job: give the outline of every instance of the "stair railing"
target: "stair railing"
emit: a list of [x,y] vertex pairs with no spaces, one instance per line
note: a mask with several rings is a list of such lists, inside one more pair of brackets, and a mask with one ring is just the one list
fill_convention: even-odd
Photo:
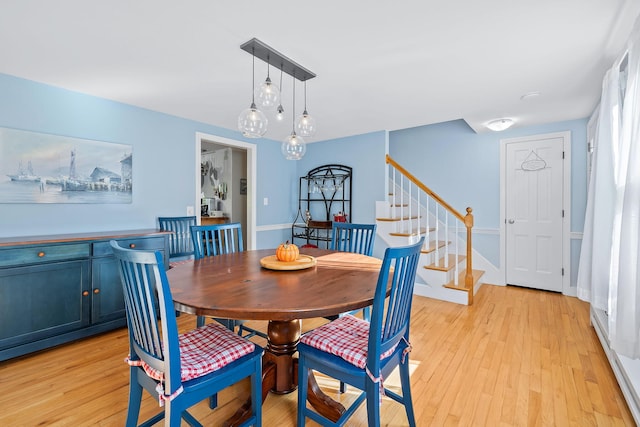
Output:
[[[454,232],[455,238],[454,257],[454,287],[459,287],[458,257],[459,253],[458,238],[462,224],[466,230],[466,265],[463,288],[468,292],[468,304],[472,304],[474,283],[472,265],[472,229],[474,221],[471,207],[467,207],[464,216],[400,165],[387,154],[386,163],[391,167],[390,176],[394,184],[391,191],[391,197],[395,204],[399,197],[399,209],[391,208],[391,217],[395,218],[399,210],[399,218],[408,222],[409,230],[417,230],[417,241],[425,234],[425,245],[429,247],[431,231],[435,237],[435,248],[434,248],[436,263],[443,258],[444,265],[439,266],[449,269],[450,265],[450,251],[448,242],[449,230],[449,218],[455,219]],[[444,224],[445,234],[444,250],[440,248],[439,236],[441,223]],[[424,217],[421,213],[421,200],[424,196]],[[433,223],[430,221],[433,214]],[[441,251],[444,253],[441,259]],[[400,175],[398,180],[396,174]],[[417,193],[415,198],[413,192]]]

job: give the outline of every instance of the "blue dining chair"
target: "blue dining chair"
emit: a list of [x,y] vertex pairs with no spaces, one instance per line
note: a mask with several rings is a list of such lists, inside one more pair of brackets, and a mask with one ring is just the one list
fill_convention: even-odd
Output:
[[[192,226],[190,230],[194,249],[194,255],[195,259],[199,259],[210,256],[240,252],[244,250],[242,229],[240,223],[226,223],[224,224],[219,224]],[[236,326],[238,327],[238,334],[247,338],[257,335],[266,339],[267,335],[263,332],[246,326],[244,320],[226,319],[215,318],[215,320],[224,325],[229,329],[234,331]],[[197,325],[202,326],[205,322],[204,316],[197,316]]]
[[110,244],[117,261],[125,297],[125,304],[129,333],[130,353],[127,359],[130,369],[129,398],[126,427],[136,426],[138,421],[143,389],[163,402],[165,409],[141,425],[150,426],[164,418],[165,426],[178,427],[184,418],[190,426],[202,426],[186,409],[209,397],[214,407],[217,403],[217,392],[250,376],[252,409],[247,425],[261,426],[262,385],[261,372],[263,349],[250,341],[238,336],[221,325],[215,323],[178,335],[175,312],[170,288],[163,263],[163,254],[159,251],[132,250],[120,247],[113,239]]
[[358,224],[343,222],[332,222],[332,238],[330,248],[333,250],[356,253],[372,256],[375,239],[376,228],[376,224]]
[[[377,283],[370,322],[348,315],[338,318],[303,335],[298,346],[298,398],[297,427],[304,426],[307,417],[323,425],[343,426],[365,399],[369,426],[380,426],[380,400],[383,394],[404,405],[410,427],[416,425],[411,396],[409,362],[408,354],[411,349],[409,332],[414,284],[421,248],[425,237],[412,246],[387,248],[385,252]],[[356,387],[363,391],[335,423],[307,407],[308,380],[309,370],[314,370]],[[402,396],[384,388],[383,381],[399,366]]]
[[185,216],[183,217],[158,217],[159,229],[163,231],[169,231],[173,232],[169,236],[169,262],[171,268],[179,262],[193,258],[194,251],[190,234],[190,227],[196,224],[196,216]]
[[[357,253],[369,256],[372,256],[376,232],[376,224],[357,224],[342,222],[333,222],[332,227],[332,237],[330,249],[339,251]],[[370,319],[370,306],[365,308],[349,312],[349,314],[355,315],[361,311],[363,312],[363,317],[366,321]]]
[[[376,232],[376,224],[358,224],[343,222],[332,222],[332,236],[330,249],[339,251],[357,253],[369,256],[372,256]],[[348,314],[355,315],[361,312],[364,320],[370,321],[370,306],[361,309],[355,310],[340,315]],[[346,385],[340,381],[340,393],[346,392]],[[327,316],[326,319],[333,320],[339,316]]]

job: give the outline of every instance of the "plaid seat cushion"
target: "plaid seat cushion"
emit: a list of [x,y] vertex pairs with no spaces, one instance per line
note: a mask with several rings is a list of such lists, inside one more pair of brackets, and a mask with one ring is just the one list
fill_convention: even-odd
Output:
[[[187,381],[202,376],[217,370],[238,359],[254,351],[255,345],[251,342],[235,334],[223,326],[216,323],[211,323],[183,334],[179,336],[181,367],[181,381]],[[142,367],[149,376],[157,380],[163,380],[163,373],[142,362]]]
[[[300,342],[325,352],[338,356],[357,367],[363,369],[365,368],[367,359],[369,330],[370,324],[366,321],[347,314],[331,322],[317,328],[309,332],[302,337]],[[380,355],[381,360],[392,354],[395,349],[395,347]]]

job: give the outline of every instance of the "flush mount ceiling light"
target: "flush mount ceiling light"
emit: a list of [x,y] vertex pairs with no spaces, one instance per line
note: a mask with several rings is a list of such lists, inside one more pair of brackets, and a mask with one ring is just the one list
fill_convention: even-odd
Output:
[[[277,106],[275,113],[276,119],[281,120],[284,116],[284,110],[280,93],[282,86],[282,73],[287,73],[293,77],[294,87],[293,101],[295,104],[295,79],[305,83],[305,111],[300,119],[310,118],[306,110],[306,81],[317,76],[313,72],[309,71],[256,38],[253,38],[240,46],[242,50],[252,54],[253,58],[259,58],[267,63],[268,71],[267,78],[263,84],[252,92],[252,103],[250,108],[242,112],[238,121],[239,128],[244,136],[255,138],[260,137],[266,132],[267,121],[263,113],[254,105],[257,99],[258,105],[264,108],[273,108]],[[296,160],[301,159],[306,150],[303,138],[296,134],[295,111],[295,106],[292,112],[292,121],[293,127],[292,134],[283,142],[282,151],[286,158]],[[269,75],[269,68],[271,64],[279,67],[281,71],[280,88],[271,82]],[[260,115],[264,116],[264,121],[258,120],[261,133],[254,131],[255,125],[250,127],[251,119]],[[306,127],[300,128],[306,132],[315,133],[315,120],[311,119]],[[277,90],[278,96],[274,96]],[[250,117],[251,112],[255,115]]]
[[502,131],[507,129],[513,125],[515,121],[509,118],[502,118],[500,119],[493,120],[485,124],[487,128],[493,131]]

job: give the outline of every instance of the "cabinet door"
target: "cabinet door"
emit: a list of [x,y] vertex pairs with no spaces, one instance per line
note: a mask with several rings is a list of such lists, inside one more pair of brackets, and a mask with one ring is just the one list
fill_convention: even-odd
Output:
[[[124,295],[118,267],[108,241],[93,243],[92,276],[91,291],[92,295],[91,314],[91,324],[96,324],[125,318]],[[128,239],[119,239],[118,243],[123,247],[145,250],[161,250],[166,262],[166,254],[165,250],[168,243],[168,237],[164,236],[160,237],[140,237]]]
[[115,257],[110,257],[96,258],[92,260],[92,300],[91,319],[92,323],[106,322],[112,320],[124,318],[126,315],[124,304],[124,299],[123,290]]
[[48,263],[26,267],[9,268],[0,270],[0,349],[35,341],[85,327],[89,324],[90,311],[89,300],[89,264],[87,260],[78,260],[65,262]]

